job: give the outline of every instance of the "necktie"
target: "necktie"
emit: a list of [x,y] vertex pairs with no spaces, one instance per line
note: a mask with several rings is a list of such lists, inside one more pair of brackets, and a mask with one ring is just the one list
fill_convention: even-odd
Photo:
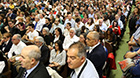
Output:
[[25,78],[27,74],[27,71],[25,71],[23,75],[23,78]]
[[34,29],[36,29],[37,23],[36,21]]

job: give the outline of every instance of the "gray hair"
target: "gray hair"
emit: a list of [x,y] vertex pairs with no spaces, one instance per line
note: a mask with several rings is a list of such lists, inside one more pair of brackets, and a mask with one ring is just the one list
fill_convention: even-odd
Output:
[[47,32],[47,35],[49,35],[49,29],[46,27],[42,28]]
[[17,36],[16,39],[21,40],[21,35],[19,34],[14,34],[14,36]]
[[27,51],[29,51],[28,56],[30,59],[33,58],[37,61],[39,61],[41,57],[41,52],[39,48],[35,45],[28,45],[30,46],[25,46],[31,49]]
[[36,39],[40,41],[39,42],[45,43],[44,42],[44,41],[43,37],[39,36],[37,36]]
[[84,57],[82,56],[86,57],[86,49],[84,45],[80,42],[74,42],[69,48],[69,49],[73,49],[71,48],[79,50],[78,51],[78,52],[77,56],[81,58],[82,57]]
[[70,32],[72,29],[74,32],[75,34],[76,32],[75,28],[70,28]]

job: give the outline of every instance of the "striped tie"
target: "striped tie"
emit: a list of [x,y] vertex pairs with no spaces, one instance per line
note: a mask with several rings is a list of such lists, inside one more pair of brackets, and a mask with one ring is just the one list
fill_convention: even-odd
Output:
[[23,78],[26,78],[27,72],[26,70],[23,75]]

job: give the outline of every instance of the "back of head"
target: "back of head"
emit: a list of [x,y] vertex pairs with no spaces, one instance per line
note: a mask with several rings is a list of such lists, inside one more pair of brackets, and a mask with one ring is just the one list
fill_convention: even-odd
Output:
[[92,31],[94,32],[90,32],[88,33],[92,36],[92,40],[93,39],[99,40],[100,35],[99,34],[97,31]]

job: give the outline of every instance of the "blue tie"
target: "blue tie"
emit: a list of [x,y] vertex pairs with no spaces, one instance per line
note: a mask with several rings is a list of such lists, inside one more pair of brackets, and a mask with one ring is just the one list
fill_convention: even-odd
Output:
[[36,29],[37,23],[37,21],[34,28],[35,29]]

